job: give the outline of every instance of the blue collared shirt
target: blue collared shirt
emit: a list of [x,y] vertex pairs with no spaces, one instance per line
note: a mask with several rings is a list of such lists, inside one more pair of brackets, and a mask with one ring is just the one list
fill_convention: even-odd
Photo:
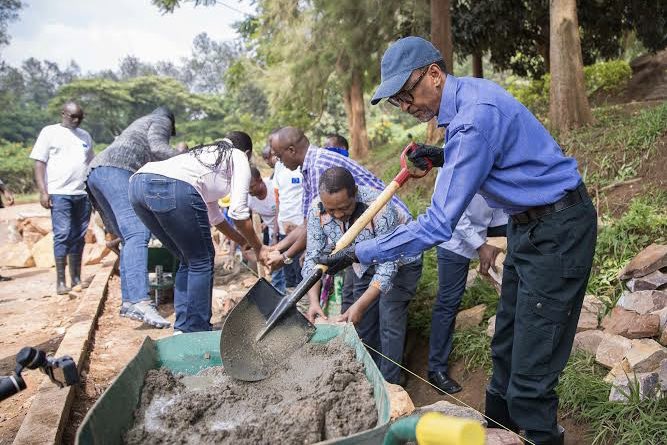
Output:
[[431,204],[425,213],[409,224],[400,226],[390,234],[356,244],[356,255],[362,263],[367,263],[391,260],[404,256],[413,256],[433,246],[449,240],[458,221],[475,194],[479,192],[492,208],[501,208],[510,214],[524,211],[528,208],[556,202],[581,183],[575,159],[565,156],[557,143],[534,115],[502,88],[488,80],[473,78],[458,78],[447,74],[438,116],[438,125],[446,127],[445,140],[445,162],[437,177]]

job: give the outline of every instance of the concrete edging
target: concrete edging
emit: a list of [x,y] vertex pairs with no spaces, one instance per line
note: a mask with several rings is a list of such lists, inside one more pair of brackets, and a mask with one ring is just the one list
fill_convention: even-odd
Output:
[[[66,387],[61,389],[51,383],[45,376],[13,442],[14,445],[33,445],[60,444],[62,440],[62,435],[68,420],[75,393],[75,387]],[[101,312],[107,293],[108,282],[115,269],[115,263],[104,265],[98,269],[89,287],[85,290],[82,299],[73,315],[73,323],[67,330],[55,356],[69,355],[73,358],[80,371],[88,357],[88,345],[93,336],[97,320]]]

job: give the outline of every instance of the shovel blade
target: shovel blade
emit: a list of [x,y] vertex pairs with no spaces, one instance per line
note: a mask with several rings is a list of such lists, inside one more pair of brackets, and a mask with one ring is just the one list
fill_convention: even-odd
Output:
[[302,346],[314,335],[315,327],[294,307],[290,308],[275,325],[259,342],[255,339],[264,328],[267,321],[283,297],[276,289],[264,279],[260,279],[229,314],[224,323],[221,334],[220,347],[222,363],[227,373],[237,379],[247,381],[257,381],[268,377],[275,368],[283,359]]

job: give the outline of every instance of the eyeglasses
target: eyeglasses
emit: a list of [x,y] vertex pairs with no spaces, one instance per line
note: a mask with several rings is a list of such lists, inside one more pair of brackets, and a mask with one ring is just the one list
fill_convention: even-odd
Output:
[[65,111],[62,111],[63,115],[71,119],[77,119],[82,120],[84,117],[83,113],[77,114],[78,113],[72,114],[71,114]]
[[415,89],[427,72],[428,68],[423,70],[418,78],[411,87],[403,89],[393,96],[389,97],[387,100],[390,104],[396,107],[400,107],[401,103],[404,103],[409,105],[414,102],[414,97],[410,92]]

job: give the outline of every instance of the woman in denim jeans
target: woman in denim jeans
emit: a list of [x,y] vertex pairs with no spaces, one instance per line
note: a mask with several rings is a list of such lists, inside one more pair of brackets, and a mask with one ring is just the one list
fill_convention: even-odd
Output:
[[[214,251],[210,228],[213,224],[229,238],[242,245],[252,247],[260,260],[265,258],[268,247],[264,247],[254,231],[247,202],[251,174],[248,160],[244,152],[234,147],[230,139],[224,139],[218,143],[197,147],[187,153],[162,161],[149,163],[137,171],[130,181],[129,197],[135,212],[152,233],[174,254],[180,259],[180,266],[176,274],[174,300],[176,319],[174,326],[175,332],[194,332],[210,330]],[[240,233],[227,223],[217,201],[228,194],[232,194],[229,213]]]

